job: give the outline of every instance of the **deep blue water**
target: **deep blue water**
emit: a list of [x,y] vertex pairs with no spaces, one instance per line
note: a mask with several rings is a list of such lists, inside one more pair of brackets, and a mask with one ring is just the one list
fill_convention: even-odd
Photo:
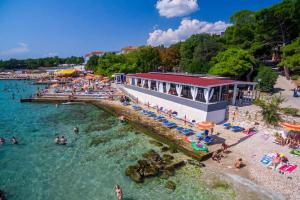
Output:
[[[0,146],[0,189],[4,190],[9,200],[60,200],[67,199],[77,200],[116,199],[113,188],[115,184],[120,184],[123,189],[124,196],[126,200],[152,199],[231,199],[232,191],[226,192],[208,188],[200,179],[200,171],[189,165],[176,172],[176,176],[169,178],[178,185],[173,193],[164,187],[167,180],[156,178],[149,179],[143,184],[136,184],[123,174],[129,164],[135,163],[141,154],[151,149],[160,150],[155,146],[149,143],[149,137],[133,129],[128,125],[120,124],[116,118],[101,110],[91,105],[63,105],[32,103],[20,103],[19,99],[33,94],[37,88],[28,81],[0,81],[0,136],[6,138],[6,143]],[[69,142],[67,146],[56,146],[53,141],[56,135],[65,135]],[[12,145],[9,140],[14,135],[18,140],[20,145]],[[74,135],[73,129],[77,125],[81,131],[78,136]],[[97,137],[102,143],[92,145],[92,143]],[[12,98],[15,93],[15,99]]]

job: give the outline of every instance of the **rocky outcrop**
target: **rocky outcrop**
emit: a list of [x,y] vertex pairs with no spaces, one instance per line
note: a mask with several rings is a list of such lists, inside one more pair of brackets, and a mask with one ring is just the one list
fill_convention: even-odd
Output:
[[128,176],[134,181],[138,183],[141,183],[146,178],[157,176],[159,176],[164,179],[166,179],[175,174],[175,170],[185,165],[185,161],[174,162],[174,156],[167,154],[163,154],[162,156],[158,153],[152,149],[142,155],[143,158],[137,161],[137,165],[128,166],[125,172],[126,176]]
[[174,191],[176,188],[176,184],[172,181],[168,181],[165,186],[167,188]]

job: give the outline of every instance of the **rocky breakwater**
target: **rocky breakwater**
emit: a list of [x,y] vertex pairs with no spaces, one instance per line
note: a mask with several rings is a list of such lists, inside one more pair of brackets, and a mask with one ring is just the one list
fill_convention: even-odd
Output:
[[146,116],[141,115],[139,111],[132,110],[130,106],[123,106],[115,101],[102,100],[100,101],[96,101],[91,103],[114,115],[119,116],[124,116],[125,120],[131,124],[135,128],[139,130],[153,138],[170,146],[173,146],[180,151],[188,156],[198,160],[198,161],[202,161],[207,159],[211,157],[211,153],[196,151],[192,148],[190,144],[184,141],[185,136],[178,134],[178,132],[173,129],[165,128],[161,123],[154,120]]

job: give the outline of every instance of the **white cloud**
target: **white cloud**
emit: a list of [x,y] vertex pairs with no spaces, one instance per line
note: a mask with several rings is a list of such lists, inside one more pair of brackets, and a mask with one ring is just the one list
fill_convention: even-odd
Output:
[[180,16],[185,16],[197,10],[198,9],[198,5],[197,0],[158,0],[156,6],[156,7],[159,12],[160,16],[163,16],[169,18]]
[[180,26],[176,29],[161,30],[161,29],[154,30],[153,32],[149,33],[149,37],[147,41],[148,45],[156,46],[161,45],[169,46],[170,45],[186,39],[192,35],[197,34],[205,33],[216,34],[220,34],[220,33],[225,31],[228,26],[230,26],[230,24],[228,24],[222,21],[218,21],[214,23],[212,23],[204,21],[200,21],[195,19],[193,20],[187,19],[183,19],[181,22]]
[[3,56],[13,56],[22,54],[26,53],[30,51],[28,47],[28,44],[21,42],[18,45],[20,46],[12,48],[6,50],[0,51],[0,55]]

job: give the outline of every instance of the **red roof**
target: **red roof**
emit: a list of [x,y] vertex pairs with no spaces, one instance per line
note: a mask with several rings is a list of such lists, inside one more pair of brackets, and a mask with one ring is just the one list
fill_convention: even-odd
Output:
[[129,74],[126,76],[141,78],[157,80],[172,82],[187,84],[191,85],[195,85],[204,87],[221,85],[226,84],[232,84],[237,81],[231,80],[218,78],[200,77],[188,75],[172,74],[152,73],[139,73],[135,74]]
[[85,55],[85,57],[90,57],[94,55],[101,55],[105,53],[106,52],[100,51],[92,51],[92,52]]

